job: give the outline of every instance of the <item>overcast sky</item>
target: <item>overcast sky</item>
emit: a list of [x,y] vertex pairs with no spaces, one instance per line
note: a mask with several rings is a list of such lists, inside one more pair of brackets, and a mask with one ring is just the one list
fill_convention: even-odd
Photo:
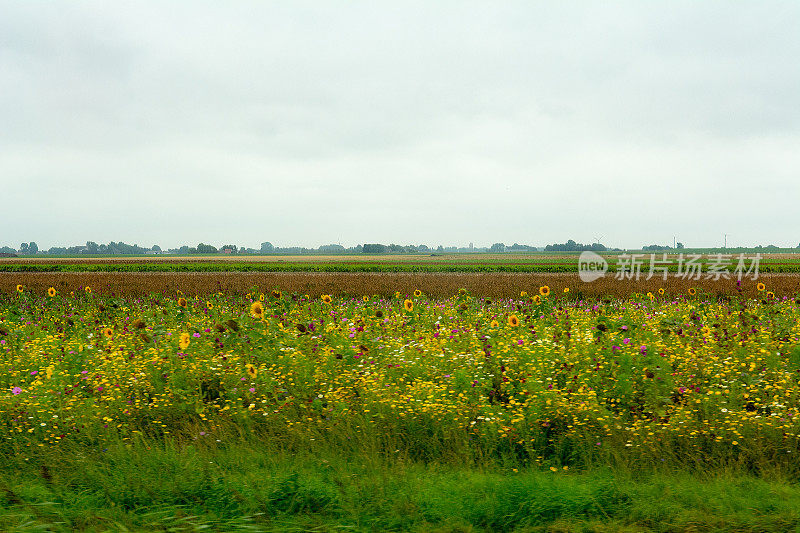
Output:
[[800,2],[640,2],[353,1],[327,2],[41,2],[0,0],[0,246],[35,240],[41,248],[112,240],[165,247],[202,242],[257,247],[265,240],[281,246],[382,242],[485,246],[497,242],[540,245],[572,239],[623,247],[672,243],[673,237],[689,246],[728,245],[799,245],[800,229]]

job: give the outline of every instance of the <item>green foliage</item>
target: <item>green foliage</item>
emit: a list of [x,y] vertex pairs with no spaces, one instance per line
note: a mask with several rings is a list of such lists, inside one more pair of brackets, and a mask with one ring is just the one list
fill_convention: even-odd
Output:
[[220,442],[181,440],[165,443],[143,440],[131,444],[115,443],[103,449],[74,448],[68,453],[32,450],[16,456],[0,458],[0,528],[4,531],[285,531],[294,530],[511,532],[516,531],[789,531],[800,527],[800,490],[795,483],[773,476],[765,480],[732,471],[709,475],[680,471],[637,471],[598,469],[579,472],[532,468],[518,469],[488,464],[479,469],[457,464],[422,464],[373,456],[363,451],[348,454],[326,447],[294,453],[269,440],[220,434]]

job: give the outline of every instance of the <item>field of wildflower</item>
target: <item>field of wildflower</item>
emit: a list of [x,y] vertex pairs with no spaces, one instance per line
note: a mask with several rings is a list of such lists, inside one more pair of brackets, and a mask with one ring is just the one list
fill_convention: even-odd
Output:
[[[794,485],[800,473],[800,310],[796,296],[776,295],[762,283],[749,295],[717,297],[694,288],[678,294],[653,284],[651,291],[626,297],[577,298],[573,286],[534,286],[512,298],[489,299],[461,290],[447,298],[430,298],[421,291],[345,298],[253,289],[247,294],[223,292],[201,297],[181,293],[140,297],[100,296],[87,286],[65,294],[53,287],[43,294],[21,285],[0,297],[0,445],[4,472],[21,472],[0,480],[0,491],[17,518],[0,517],[2,529],[56,520],[67,528],[103,529],[83,512],[68,516],[36,505],[58,498],[62,510],[70,505],[64,489],[93,494],[95,507],[119,506],[119,527],[194,527],[187,513],[162,512],[163,526],[141,521],[160,496],[119,496],[119,486],[140,486],[126,478],[138,470],[171,480],[191,474],[225,481],[227,503],[203,511],[216,529],[288,527],[282,517],[301,529],[345,521],[357,529],[426,529],[446,523],[454,530],[499,530],[559,524],[567,531],[578,521],[603,520],[658,530],[657,524],[635,514],[634,482],[613,484],[623,472],[637,480],[657,472],[750,476],[731,493],[729,503],[763,491],[763,504],[781,517],[776,528],[800,525],[796,506],[783,509],[771,500],[777,489],[785,502],[800,497]],[[407,469],[388,476],[410,500],[368,523],[352,519],[365,511],[351,508],[353,471],[379,464]],[[474,517],[468,507],[436,511],[437,500],[407,477],[409,469],[450,495],[458,485],[446,473],[468,469],[459,479],[479,491],[509,489],[513,514]],[[108,485],[93,485],[78,473],[85,465],[58,472],[65,457],[97,464],[128,464],[128,475],[107,468]],[[562,495],[544,514],[529,506],[527,483]],[[270,467],[271,474],[231,490],[231,472]],[[285,470],[303,456],[326,473],[304,480],[309,469]],[[377,487],[374,474],[360,489],[392,499]],[[228,474],[210,475],[207,463],[225,464]],[[757,530],[766,509],[742,521]],[[184,494],[176,508],[202,505]],[[654,501],[662,499],[650,484],[639,486]],[[414,523],[393,522],[388,516],[416,517]],[[704,516],[731,515],[722,506]],[[787,483],[776,489],[764,476]],[[476,472],[501,478],[475,480]],[[29,476],[27,490],[14,485]],[[336,457],[351,467],[333,467]],[[202,500],[222,498],[215,492]]]

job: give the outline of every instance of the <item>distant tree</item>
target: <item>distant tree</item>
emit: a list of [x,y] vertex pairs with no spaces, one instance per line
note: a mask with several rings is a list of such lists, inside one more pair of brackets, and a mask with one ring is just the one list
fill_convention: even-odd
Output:
[[37,254],[38,252],[38,245],[34,242],[30,242],[28,246],[28,250],[31,255]]
[[87,241],[86,244],[87,253],[92,254],[97,254],[99,250],[99,247],[97,243],[92,241]]
[[151,251],[159,253],[163,251],[159,245],[154,245],[151,247]]
[[490,252],[495,253],[501,253],[505,252],[505,248],[506,248],[504,243],[494,243],[490,248]]
[[364,244],[362,249],[362,253],[371,253],[375,254],[380,253],[386,253],[387,249],[386,245],[380,244]]
[[442,245],[441,244],[437,246],[436,252],[439,253],[443,253],[444,251],[444,249]]
[[190,250],[189,246],[185,245],[183,245],[178,249],[178,253],[183,254],[187,254],[191,251]]
[[[228,244],[226,244],[221,247],[219,251],[225,253],[236,253],[238,249],[236,245]],[[200,248],[198,245],[198,249]]]
[[678,242],[676,245],[676,249],[684,249],[684,244],[682,242]]
[[321,245],[318,249],[319,252],[324,253],[341,253],[345,251],[344,247],[338,244],[329,244],[327,245]]
[[575,252],[576,251],[605,251],[607,248],[603,245],[599,243],[594,243],[591,245],[586,245],[578,243],[571,239],[569,239],[566,243],[560,244],[550,244],[545,247],[545,251]]
[[19,249],[19,253],[23,255],[26,255],[30,252],[28,251],[29,247],[28,243],[23,242],[22,244],[21,242]]
[[17,250],[7,246],[2,246],[4,247],[0,248],[0,253],[7,254],[16,254]]
[[214,246],[202,243],[199,243],[195,250],[195,253],[204,254],[209,254],[218,253],[218,249]]
[[420,244],[417,248],[419,252],[426,253],[430,252],[430,248],[426,245],[422,244]]
[[261,253],[271,253],[274,251],[274,247],[272,243],[268,242],[262,242],[261,245],[260,249]]

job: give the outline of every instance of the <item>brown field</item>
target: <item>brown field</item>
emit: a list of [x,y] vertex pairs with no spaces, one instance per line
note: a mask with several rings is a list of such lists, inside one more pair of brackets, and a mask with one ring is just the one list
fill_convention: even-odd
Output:
[[[98,257],[60,257],[56,256],[34,257],[0,258],[0,264],[82,264],[101,263],[126,264],[149,263],[207,263],[212,262],[233,263],[416,263],[509,264],[577,264],[579,253],[541,253],[470,254],[466,253],[434,255],[427,254],[365,255],[358,254],[338,255],[229,255],[225,254],[205,255],[104,256]],[[762,255],[761,264],[791,264],[800,259],[800,253],[769,253]],[[666,254],[669,261],[677,262],[677,254]],[[616,252],[603,252],[602,256],[616,256]],[[701,254],[704,259],[712,258],[710,254]],[[744,254],[749,258],[753,254]],[[650,256],[646,253],[645,260]]]
[[[397,291],[407,295],[418,289],[432,297],[450,297],[463,287],[475,296],[518,297],[523,289],[532,295],[543,285],[550,286],[554,296],[562,295],[564,288],[569,288],[571,296],[583,295],[589,297],[606,295],[626,297],[635,292],[644,293],[663,287],[669,294],[686,294],[690,286],[713,295],[737,294],[735,281],[726,280],[718,281],[704,280],[690,281],[671,277],[665,282],[655,278],[649,281],[619,280],[609,277],[585,284],[573,273],[268,273],[108,273],[0,273],[0,291],[5,294],[13,293],[17,284],[23,284],[27,290],[36,294],[45,294],[48,287],[55,287],[62,295],[89,285],[96,294],[141,295],[152,293],[174,294],[178,289],[189,295],[203,295],[221,291],[245,294],[251,291],[278,288],[287,293],[294,292],[316,296],[323,294],[346,295],[392,295]],[[756,281],[746,279],[742,281],[743,294],[754,297],[758,294],[756,283],[762,282],[779,297],[797,295],[800,291],[800,274],[764,274]]]

